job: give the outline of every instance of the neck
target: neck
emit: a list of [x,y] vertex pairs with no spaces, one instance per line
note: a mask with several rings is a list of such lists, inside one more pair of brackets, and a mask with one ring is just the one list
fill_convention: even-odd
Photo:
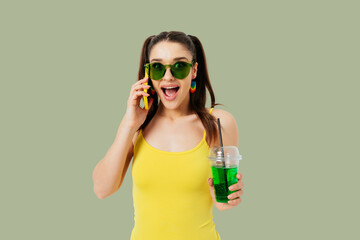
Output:
[[193,112],[190,107],[190,98],[188,98],[186,102],[185,100],[181,105],[176,108],[170,109],[165,107],[163,103],[160,100],[159,106],[157,111],[157,115],[162,117],[167,118],[171,120],[175,120],[182,117],[191,115]]

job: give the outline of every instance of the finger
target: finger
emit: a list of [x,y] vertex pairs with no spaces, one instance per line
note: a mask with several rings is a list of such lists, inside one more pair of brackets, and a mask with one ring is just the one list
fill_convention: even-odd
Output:
[[234,191],[242,189],[244,186],[243,182],[241,181],[237,183],[230,186],[229,189],[230,191]]
[[236,206],[242,202],[242,199],[240,198],[238,199],[228,201],[228,204],[234,206]]
[[132,85],[131,90],[132,91],[136,86],[146,83],[148,80],[148,78],[144,78],[140,80],[139,80],[135,83]]
[[145,78],[144,76],[144,78],[137,81],[138,84],[139,82],[142,83],[146,82],[148,79],[148,77]]
[[237,176],[238,180],[241,180],[243,176],[241,173],[238,173]]
[[240,198],[241,195],[243,195],[243,191],[241,190],[240,190],[236,192],[229,195],[228,194],[228,199],[234,199],[238,197]]
[[141,99],[145,97],[149,97],[150,95],[142,91],[139,91],[138,93],[137,91],[132,100],[132,103],[131,104],[136,107],[139,107],[147,111],[149,111],[145,109],[145,105],[144,107],[140,107],[140,103]]
[[244,183],[241,181],[236,184],[236,189],[234,190],[238,190],[243,188],[244,187]]
[[136,92],[141,91],[145,91],[145,89],[149,89],[151,87],[148,85],[137,85],[139,86],[134,86],[136,87],[132,88],[130,94],[134,94]]
[[213,184],[213,180],[214,179],[210,178],[208,180],[209,185],[212,187],[215,186]]
[[146,78],[144,78],[137,82],[140,84],[143,84],[147,82],[148,82],[148,77]]
[[146,97],[150,96],[149,94],[142,91],[138,91],[136,92],[132,95],[131,100],[135,101],[136,103],[142,96],[146,96]]
[[228,189],[231,191],[235,191],[241,189],[242,185],[239,184],[242,182],[231,185]]
[[149,89],[150,87],[150,85],[146,85],[142,84],[143,85],[138,85],[133,88],[132,91],[133,92],[141,90],[142,91],[145,89]]
[[138,97],[139,96],[146,96],[147,97],[151,95],[148,93],[143,92],[145,91],[137,91],[136,93],[135,91],[135,95]]

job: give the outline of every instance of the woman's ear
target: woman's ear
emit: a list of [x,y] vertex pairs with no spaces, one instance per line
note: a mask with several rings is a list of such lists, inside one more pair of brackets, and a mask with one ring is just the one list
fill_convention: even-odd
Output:
[[192,76],[192,79],[195,79],[197,75],[197,68],[198,64],[197,61],[194,65]]

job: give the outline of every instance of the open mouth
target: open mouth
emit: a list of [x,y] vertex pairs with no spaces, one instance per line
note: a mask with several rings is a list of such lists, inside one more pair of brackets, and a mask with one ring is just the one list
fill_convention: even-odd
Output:
[[167,87],[165,88],[161,88],[165,96],[169,98],[175,98],[179,89],[179,87]]

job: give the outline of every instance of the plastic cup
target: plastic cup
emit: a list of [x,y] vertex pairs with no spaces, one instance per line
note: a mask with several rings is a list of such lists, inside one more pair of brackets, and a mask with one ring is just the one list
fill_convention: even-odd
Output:
[[239,181],[236,176],[238,174],[239,162],[242,158],[237,147],[235,146],[223,146],[224,156],[220,146],[217,146],[210,149],[208,158],[210,162],[211,167],[216,199],[217,202],[226,203],[228,202],[228,195],[237,191],[230,191],[229,188],[231,185],[235,184]]

